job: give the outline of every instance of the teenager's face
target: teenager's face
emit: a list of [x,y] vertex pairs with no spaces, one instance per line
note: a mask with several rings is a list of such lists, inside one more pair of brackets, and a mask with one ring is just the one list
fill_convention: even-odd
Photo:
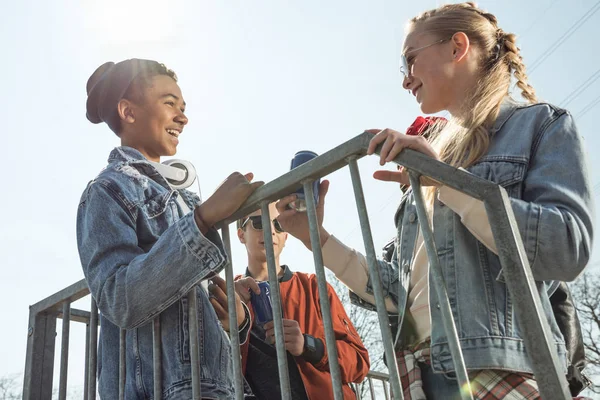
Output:
[[[241,243],[245,244],[249,259],[258,262],[266,262],[266,255],[263,230],[258,230],[254,228],[251,221],[248,221],[244,227],[244,229],[238,229],[238,236]],[[271,222],[271,227],[275,258],[277,259],[281,253],[285,245],[288,233],[284,232],[277,232],[272,221]],[[279,214],[275,206],[275,203],[271,203],[269,206],[271,220],[274,220]],[[259,210],[250,215],[253,216],[261,216],[261,211]]]
[[410,91],[420,105],[422,112],[429,114],[448,109],[449,105],[452,101],[454,93],[452,83],[454,65],[452,52],[453,50],[451,41],[444,41],[440,43],[440,38],[430,34],[413,31],[406,36],[403,50],[409,65],[409,76],[404,78],[403,87]]
[[137,149],[151,161],[159,162],[161,156],[174,156],[179,142],[178,137],[182,132],[188,120],[184,113],[185,109],[185,104],[180,88],[174,79],[166,75],[158,75],[152,78],[149,86],[145,90],[141,104],[132,103],[132,109],[133,121],[126,125],[122,138],[126,144]]

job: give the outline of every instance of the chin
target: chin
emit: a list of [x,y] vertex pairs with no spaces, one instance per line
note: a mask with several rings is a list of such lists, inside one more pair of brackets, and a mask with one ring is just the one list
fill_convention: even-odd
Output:
[[443,111],[443,107],[439,105],[434,104],[430,104],[426,102],[422,102],[420,105],[421,112],[425,114],[434,114]]

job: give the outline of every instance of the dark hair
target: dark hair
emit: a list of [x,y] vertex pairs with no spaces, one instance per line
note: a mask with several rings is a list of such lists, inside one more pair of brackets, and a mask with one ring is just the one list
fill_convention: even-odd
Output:
[[97,68],[88,80],[86,88],[88,96],[86,107],[86,117],[94,124],[105,122],[118,135],[121,128],[121,123],[117,108],[119,101],[124,98],[139,103],[143,101],[145,90],[150,87],[152,78],[159,75],[166,75],[177,81],[177,77],[174,71],[168,69],[165,65],[152,60],[130,59],[118,63],[108,62]]

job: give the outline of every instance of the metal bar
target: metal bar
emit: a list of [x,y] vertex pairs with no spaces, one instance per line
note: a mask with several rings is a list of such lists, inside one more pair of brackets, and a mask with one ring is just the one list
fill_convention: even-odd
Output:
[[438,298],[444,329],[447,336],[448,344],[453,361],[462,399],[473,399],[472,392],[460,344],[459,339],[448,296],[444,277],[444,273],[440,264],[431,227],[425,205],[421,189],[420,180],[420,175],[410,170],[409,175],[410,182],[415,200],[416,208],[422,234],[429,261],[429,269]]
[[233,370],[234,376],[235,398],[239,400],[243,400],[244,394],[240,345],[239,331],[237,321],[236,301],[232,261],[231,242],[230,237],[229,224],[221,228],[222,237],[229,262],[225,268],[225,274],[227,290],[229,317],[229,328],[232,351]]
[[56,324],[56,316],[52,314],[39,314],[31,309],[30,310],[26,356],[24,376],[23,399],[27,400],[50,399],[52,395],[52,382],[54,363]]
[[[353,156],[357,159],[363,158],[373,135],[365,132],[305,163],[255,190],[236,212],[229,217],[217,223],[215,227],[220,228],[226,224],[229,224],[259,209],[259,204],[264,201],[271,202],[296,191],[305,179],[316,179],[335,171],[345,166],[347,157]],[[421,153],[406,148],[393,161],[422,174],[428,176],[453,188],[460,190],[477,199],[483,199],[487,192],[491,191],[496,185],[488,181],[434,159]],[[375,153],[379,154],[383,144],[376,148]]]
[[374,386],[373,388],[372,378],[369,377],[368,380],[369,387],[371,399],[376,399],[375,395]]
[[383,387],[385,398],[385,400],[389,400],[389,395],[388,391],[387,382],[384,380],[382,380]]
[[261,215],[267,260],[269,285],[271,292],[271,301],[273,309],[275,339],[281,394],[282,400],[291,400],[291,390],[288,372],[287,357],[284,340],[283,323],[282,319],[283,317],[277,267],[275,259],[272,237],[272,224],[269,211],[269,202],[266,201],[261,203]]
[[153,393],[153,398],[156,400],[162,400],[162,349],[161,330],[160,315],[155,317],[153,321]]
[[60,375],[59,380],[59,400],[66,400],[67,388],[68,357],[69,356],[70,312],[70,302],[66,301],[63,303],[62,320],[62,330],[61,353]]
[[59,312],[64,301],[68,300],[72,303],[90,294],[88,286],[84,278],[83,279],[75,283],[48,297],[30,306],[30,309],[37,313],[53,311]]
[[[70,321],[73,322],[78,322],[86,324],[89,324],[90,316],[90,312],[88,311],[78,309],[74,308],[70,308]],[[63,318],[63,314],[61,310],[57,315],[57,318]],[[98,321],[99,326],[100,325],[100,321]]]
[[342,381],[338,357],[337,344],[332,319],[326,278],[323,263],[317,214],[313,188],[313,180],[306,180],[303,184],[308,217],[311,244],[315,267],[315,272],[317,279],[318,290],[325,335],[327,352],[330,372],[332,381],[334,400],[343,400]]
[[120,329],[119,352],[119,400],[124,400],[125,398],[126,369],[126,339],[127,331],[124,329]]
[[89,349],[88,389],[88,400],[96,400],[96,384],[97,362],[97,349],[98,327],[98,310],[95,299],[92,296],[91,301],[91,308],[89,345]]
[[200,370],[199,349],[199,345],[198,318],[196,286],[195,286],[187,293],[188,307],[188,314],[190,350],[191,367],[192,377],[192,392],[193,400],[201,400]]
[[523,338],[539,389],[542,398],[549,400],[556,399],[571,399],[566,378],[559,360],[546,317],[543,312],[538,290],[535,283],[509,198],[505,190],[497,185],[496,191],[488,196],[484,202],[501,263],[505,280],[515,306],[515,314],[523,333]]
[[388,316],[385,304],[380,274],[373,241],[360,175],[356,159],[355,157],[349,157],[348,161],[362,233],[369,270],[369,274],[371,279],[382,338],[383,345],[388,367],[391,390],[395,399],[404,400],[399,374],[396,357],[393,346],[393,340],[390,329]]
[[84,400],[88,400],[89,377],[89,358],[90,352],[89,354],[90,345],[89,347],[90,339],[90,325],[89,321],[86,325],[86,332],[85,351],[85,355],[84,378]]

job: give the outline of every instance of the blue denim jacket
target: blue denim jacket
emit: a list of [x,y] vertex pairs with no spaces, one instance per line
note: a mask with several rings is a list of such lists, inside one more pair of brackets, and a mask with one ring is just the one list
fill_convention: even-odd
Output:
[[[581,273],[590,257],[594,216],[592,191],[587,172],[587,165],[583,142],[569,113],[548,104],[522,105],[506,100],[491,131],[491,143],[488,151],[477,163],[468,169],[473,174],[499,184],[507,190],[533,274],[559,355],[564,361],[565,353],[564,341],[553,315],[548,297],[555,288],[555,281],[572,281]],[[476,239],[462,223],[459,216],[437,199],[434,204],[433,228],[438,256],[441,264],[465,362],[468,369],[503,369],[532,373],[532,367],[526,353],[511,296],[504,281],[499,258]],[[396,215],[397,236],[391,262],[379,261],[385,296],[389,296],[398,306],[398,310],[406,310],[407,296],[419,223],[413,196],[410,190],[403,199]],[[442,321],[436,291],[430,289],[432,367],[437,372],[453,372],[454,367]],[[407,319],[400,315],[400,325],[405,332]],[[370,279],[366,291],[373,293]],[[428,284],[433,288],[431,276]]]
[[229,339],[223,330],[203,288],[197,285],[209,276],[220,271],[227,262],[224,249],[218,233],[213,230],[203,236],[196,225],[192,213],[185,214],[176,199],[180,195],[192,211],[199,200],[192,192],[172,190],[167,182],[137,150],[127,147],[118,147],[111,152],[107,166],[86,188],[81,198],[77,218],[77,237],[80,256],[86,280],[99,309],[101,326],[98,355],[99,392],[102,399],[110,400],[118,398],[119,338],[120,327],[126,329],[126,399],[148,399],[153,397],[153,373],[152,320],[160,314],[162,353],[163,399],[192,398],[191,388],[190,341],[188,326],[188,307],[186,293],[194,287],[197,295],[202,398],[231,398],[233,394]]

